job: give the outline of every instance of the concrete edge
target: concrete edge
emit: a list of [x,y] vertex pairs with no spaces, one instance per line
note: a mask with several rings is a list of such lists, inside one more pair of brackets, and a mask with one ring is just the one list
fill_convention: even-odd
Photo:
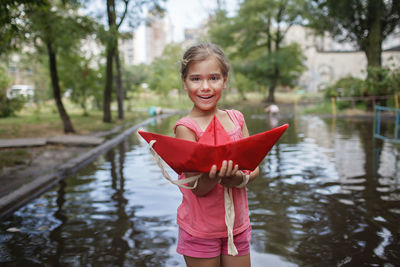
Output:
[[31,182],[22,186],[16,190],[0,198],[0,218],[6,217],[16,210],[35,198],[47,191],[68,176],[73,174],[93,161],[98,157],[106,152],[121,142],[140,128],[150,123],[155,119],[161,119],[181,113],[179,112],[163,114],[149,118],[140,123],[129,128],[115,137],[75,158],[71,159],[66,163],[58,167],[56,170],[49,174],[44,175],[35,179]]

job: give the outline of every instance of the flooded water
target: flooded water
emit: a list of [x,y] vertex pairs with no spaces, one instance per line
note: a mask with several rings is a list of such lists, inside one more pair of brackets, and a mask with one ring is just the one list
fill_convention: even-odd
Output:
[[[295,116],[291,107],[284,108],[278,124],[289,123],[290,127],[260,166],[261,174],[248,188],[249,208],[252,227],[251,257],[253,266],[400,266],[400,199],[399,148],[391,143],[372,139],[372,121],[349,119],[324,119],[314,116]],[[134,135],[73,176],[66,179],[55,188],[18,210],[10,217],[0,222],[0,265],[5,266],[184,266],[184,259],[175,252],[177,236],[176,210],[181,200],[180,190],[164,179],[148,151],[146,145]],[[273,121],[263,114],[261,107],[243,108],[250,134],[268,130]],[[179,116],[174,116],[148,125],[146,130],[172,136],[172,127]],[[392,130],[389,122],[385,129]]]

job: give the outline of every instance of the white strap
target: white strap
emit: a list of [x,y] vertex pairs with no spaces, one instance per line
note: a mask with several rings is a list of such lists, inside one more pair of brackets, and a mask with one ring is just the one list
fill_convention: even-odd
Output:
[[239,188],[243,188],[248,184],[250,177],[250,175],[248,174],[244,174],[246,173],[241,172],[243,177],[242,177],[243,179],[242,183],[239,185],[238,185],[234,187],[241,189]]
[[[158,166],[159,166],[164,177],[172,183],[182,188],[189,189],[193,189],[197,187],[198,181],[202,174],[201,174],[184,179],[177,180],[173,180],[165,169],[164,166],[165,163],[162,159],[153,148],[153,146],[156,141],[157,140],[151,140],[149,143],[149,149],[153,156]],[[187,186],[183,184],[192,183],[190,182],[195,182],[193,186]]]
[[224,187],[225,215],[225,223],[227,227],[228,237],[228,254],[234,256],[236,256],[238,253],[233,240],[233,229],[235,217],[234,203],[233,200],[232,188]]

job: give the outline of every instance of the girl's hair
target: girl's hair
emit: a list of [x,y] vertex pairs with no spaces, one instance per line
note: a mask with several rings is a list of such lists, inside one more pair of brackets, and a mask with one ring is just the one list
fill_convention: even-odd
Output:
[[206,60],[208,57],[213,56],[216,58],[220,66],[223,77],[227,77],[229,70],[229,63],[224,53],[217,45],[210,43],[203,43],[191,47],[184,53],[183,58],[181,62],[181,75],[184,80],[187,76],[187,73],[192,63],[195,62]]

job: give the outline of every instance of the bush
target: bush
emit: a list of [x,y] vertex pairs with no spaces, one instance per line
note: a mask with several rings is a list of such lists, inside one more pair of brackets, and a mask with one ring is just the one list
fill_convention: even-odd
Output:
[[353,77],[349,76],[349,77],[342,78],[340,79],[333,85],[326,87],[324,91],[324,95],[326,98],[337,97],[355,97],[362,96],[363,94],[363,80]]
[[15,112],[21,110],[24,104],[24,99],[20,98],[8,99],[6,95],[7,89],[8,88],[10,84],[10,80],[7,74],[6,68],[2,66],[0,66],[0,118],[3,117],[7,117],[15,114]]
[[400,68],[399,68],[392,71],[389,77],[390,81],[390,90],[394,93],[399,93],[400,89]]
[[393,89],[391,85],[391,81],[390,76],[391,72],[389,68],[383,67],[368,67],[367,70],[367,77],[364,82],[365,87],[367,95],[377,96],[381,96],[390,95],[394,93]]
[[25,100],[21,97],[10,99],[9,100],[6,96],[6,94],[0,92],[0,118],[7,117],[14,115],[16,114],[14,113],[22,109],[24,105]]

